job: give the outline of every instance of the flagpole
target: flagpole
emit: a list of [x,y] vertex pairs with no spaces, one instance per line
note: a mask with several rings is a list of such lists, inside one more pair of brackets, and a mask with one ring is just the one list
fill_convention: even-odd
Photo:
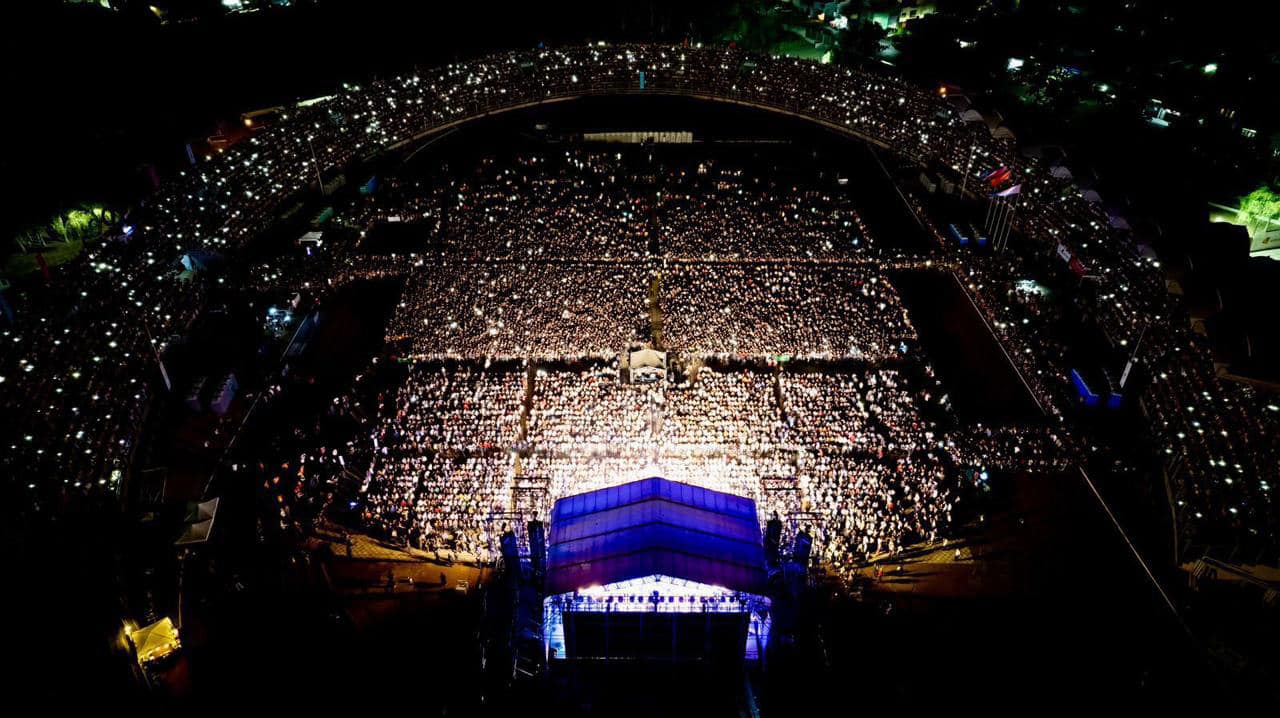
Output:
[[972,169],[976,147],[976,144],[971,143],[971,148],[968,163],[962,180],[961,197],[963,200],[967,186],[967,181]]
[[1000,220],[1004,210],[1004,202],[999,198],[993,196],[993,201],[995,208],[990,225],[989,230],[992,234],[993,242],[998,240],[1001,224]]
[[1013,213],[1013,205],[1012,200],[1006,199],[1006,209],[1002,219],[1001,235],[1002,247],[1004,241],[1007,239],[1010,227],[1010,223]]
[[1021,191],[1012,200],[1009,218],[1006,224],[1006,228],[1002,247],[1007,247],[1008,242],[1011,234],[1012,220],[1016,215],[1016,213],[1021,196]]
[[[1013,209],[1015,217],[1017,210],[1020,206],[1022,193],[1021,195],[1021,189],[1016,196]],[[1011,235],[1011,226],[1010,229],[1006,234],[1005,246],[1007,246],[1009,235]]]
[[1007,204],[1002,198],[997,200],[999,203],[999,208],[996,220],[994,221],[993,234],[993,243],[998,244],[1001,240],[1004,225],[1003,222],[1004,216],[1007,209]]
[[1011,226],[1013,217],[1016,216],[1016,205],[1011,208],[1009,220],[1006,223],[1005,233],[1002,244],[1002,251],[1006,248],[1011,234]]

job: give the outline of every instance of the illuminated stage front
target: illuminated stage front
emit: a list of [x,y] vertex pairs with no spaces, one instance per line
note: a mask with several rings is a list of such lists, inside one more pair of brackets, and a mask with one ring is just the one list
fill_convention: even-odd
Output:
[[762,537],[753,500],[655,477],[560,499],[552,511],[544,605],[544,642],[548,659],[638,659],[684,661],[754,661],[764,656],[771,622],[769,599],[764,595],[765,571]]

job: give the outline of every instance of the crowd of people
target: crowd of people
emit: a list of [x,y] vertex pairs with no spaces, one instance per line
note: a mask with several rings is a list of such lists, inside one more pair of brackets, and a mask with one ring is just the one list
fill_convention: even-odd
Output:
[[555,499],[653,475],[753,498],[762,517],[777,515],[815,535],[822,557],[838,569],[947,535],[960,497],[970,490],[976,475],[971,461],[989,461],[979,450],[1006,451],[997,438],[984,445],[964,428],[940,429],[924,403],[946,404],[915,385],[905,364],[826,369],[816,364],[797,371],[772,362],[693,364],[685,372],[652,382],[628,384],[617,363],[582,359],[572,364],[522,364],[523,370],[487,368],[477,359],[413,365],[392,396],[383,399],[374,424],[362,440],[371,460],[359,493],[365,526],[391,540],[426,549],[448,549],[490,559],[503,526],[546,517]]
[[872,555],[898,553],[907,543],[938,540],[951,527],[952,512],[964,486],[946,447],[950,442],[922,404],[932,402],[943,404],[920,382],[912,382],[898,368],[882,367],[855,373],[796,372],[780,375],[787,441],[803,450],[798,472],[804,512],[817,515],[818,550],[828,564],[840,569]]
[[525,373],[517,371],[490,371],[465,365],[448,366],[417,365],[408,370],[402,385],[378,407],[378,421],[366,439],[373,455],[360,490],[362,515],[366,525],[391,540],[430,549],[445,548],[486,556],[495,537],[493,515],[509,508],[512,452],[520,439],[525,393]]
[[801,357],[881,360],[906,353],[916,334],[892,285],[884,277],[860,267],[787,263],[714,264],[673,264],[662,274],[660,300],[663,316],[663,344],[673,349],[716,355],[791,355]]
[[76,261],[58,268],[55,280],[22,288],[15,298],[20,320],[0,332],[0,410],[7,426],[0,469],[14,490],[13,498],[31,508],[54,510],[85,497],[114,498],[129,470],[153,393],[162,379],[158,361],[172,336],[181,333],[193,319],[204,297],[203,286],[181,282],[178,271],[165,262],[166,255],[114,236],[89,249]]
[[1056,429],[1034,426],[979,426],[953,438],[949,449],[959,462],[969,466],[1006,471],[1060,472],[1067,467],[1072,457],[1069,447]]
[[934,399],[928,389],[910,384],[897,369],[881,368],[858,374],[832,374],[813,372],[783,374],[781,391],[786,411],[786,432],[793,443],[833,451],[855,451],[868,454],[907,454],[935,444],[934,431],[922,414],[922,404]]
[[649,252],[650,212],[648,197],[633,180],[621,155],[569,150],[563,153],[516,157],[511,163],[486,162],[481,171],[447,187],[449,222],[441,242],[447,255],[476,260],[510,260],[529,261],[574,259],[619,260],[643,259]]
[[544,358],[615,355],[630,342],[647,335],[649,269],[641,264],[589,263],[498,263],[490,264],[434,262],[418,269],[407,278],[407,288],[387,332],[391,341],[407,340],[409,353],[422,357],[537,357]]
[[[192,252],[211,249],[231,258],[315,183],[332,180],[352,161],[406,145],[442,126],[495,109],[551,99],[623,91],[697,94],[779,109],[820,120],[918,162],[977,176],[1005,166],[1021,187],[1013,214],[1019,230],[1043,250],[1068,257],[1097,284],[1091,317],[1111,340],[1124,347],[1145,337],[1136,358],[1153,380],[1140,394],[1154,444],[1168,459],[1168,474],[1187,540],[1248,540],[1257,545],[1275,545],[1278,511],[1271,492],[1280,472],[1274,439],[1280,421],[1271,401],[1251,388],[1219,380],[1207,348],[1188,330],[1184,311],[1165,291],[1158,266],[1139,254],[1132,238],[1097,201],[1040,158],[1019,153],[1011,137],[963,119],[947,99],[888,75],[791,59],[752,56],[731,47],[592,46],[508,52],[345,89],[327,101],[291,108],[257,134],[187,169],[134,212],[120,232],[54,272],[49,282],[8,293],[18,317],[0,336],[0,409],[19,431],[8,439],[2,467],[15,486],[29,487],[31,501],[48,505],[76,493],[113,492],[130,465],[167,341],[183,333],[204,303],[203,281],[186,282],[180,259]],[[463,257],[517,260],[535,256],[549,235],[565,235],[562,251],[592,244],[592,253],[612,259],[635,256],[667,209],[671,256],[762,258],[796,251],[806,260],[840,256],[865,238],[853,213],[805,190],[780,201],[716,168],[655,200],[656,223],[642,216],[649,200],[616,188],[611,163],[569,157],[548,172],[528,167],[499,168],[409,210],[441,217],[442,243]],[[811,275],[785,263],[779,266],[672,269],[661,276],[665,342],[687,351],[714,354],[783,354],[888,360],[912,337],[893,291],[873,274],[844,268]],[[489,268],[454,265],[447,285],[425,276],[412,283],[392,334],[411,338],[421,355],[578,355],[610,352],[643,333],[646,270],[612,268],[557,275],[531,264],[511,280]],[[767,236],[757,249],[739,249],[732,237],[756,236],[740,229],[738,211]],[[541,195],[550,206],[539,214],[505,201],[504,193]],[[375,263],[348,274],[397,270]],[[452,230],[443,215],[451,211],[464,216]],[[521,296],[499,303],[497,289]],[[781,316],[766,306],[795,305]]]
[[662,185],[657,209],[663,254],[676,259],[804,259],[808,260],[845,259],[860,255],[870,244],[855,210],[848,204],[848,200],[811,187],[787,186],[742,169],[706,160],[691,171],[673,172]]
[[956,277],[1006,351],[1010,359],[1017,367],[1042,410],[1057,417],[1071,398],[1067,392],[1070,388],[1069,367],[1052,364],[1053,359],[1064,359],[1069,355],[1068,348],[1058,332],[1052,331],[1046,325],[1059,319],[1060,307],[1046,300],[1039,290],[1022,287],[1022,264],[1014,260],[970,261]]
[[869,557],[898,554],[911,542],[935,542],[944,537],[951,526],[961,488],[957,477],[950,476],[941,461],[925,458],[886,460],[854,454],[815,454],[800,471],[806,510],[818,512],[816,544],[821,560],[841,574]]

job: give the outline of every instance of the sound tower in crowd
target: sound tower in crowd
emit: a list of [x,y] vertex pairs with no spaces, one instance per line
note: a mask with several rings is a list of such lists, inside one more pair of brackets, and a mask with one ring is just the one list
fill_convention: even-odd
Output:
[[769,566],[776,566],[780,560],[780,552],[782,528],[782,522],[775,513],[772,518],[767,522],[765,531],[764,544],[766,561]]
[[797,534],[794,542],[792,554],[792,560],[801,567],[807,567],[809,564],[812,546],[812,539],[806,530],[801,530]]
[[535,581],[541,581],[546,572],[546,539],[544,526],[541,521],[535,520],[528,523],[528,537],[530,552],[530,563],[533,576]]
[[515,534],[512,530],[508,529],[501,535],[500,544],[501,555],[505,565],[514,575],[520,575],[520,560],[519,543]]

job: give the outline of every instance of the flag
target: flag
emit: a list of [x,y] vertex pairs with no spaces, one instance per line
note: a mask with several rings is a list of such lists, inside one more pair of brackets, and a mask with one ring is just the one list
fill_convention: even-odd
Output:
[[989,183],[991,187],[996,187],[1010,179],[1012,175],[1012,170],[1006,167],[1001,167],[985,176],[983,180]]
[[995,193],[995,197],[1008,197],[1020,194],[1021,188],[1021,184],[1016,184],[1008,189]]

